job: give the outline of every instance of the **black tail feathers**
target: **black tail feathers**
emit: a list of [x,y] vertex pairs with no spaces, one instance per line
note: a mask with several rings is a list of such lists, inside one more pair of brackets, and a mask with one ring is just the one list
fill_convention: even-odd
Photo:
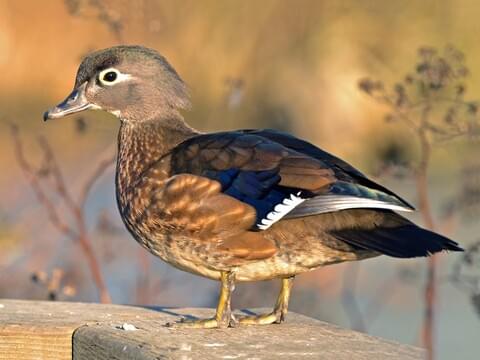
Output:
[[391,228],[385,227],[381,227],[369,230],[348,229],[331,232],[331,235],[355,247],[363,249],[372,250],[392,257],[405,258],[428,256],[443,250],[452,251],[463,251],[463,249],[455,242],[441,235],[419,227],[413,224],[407,224]]

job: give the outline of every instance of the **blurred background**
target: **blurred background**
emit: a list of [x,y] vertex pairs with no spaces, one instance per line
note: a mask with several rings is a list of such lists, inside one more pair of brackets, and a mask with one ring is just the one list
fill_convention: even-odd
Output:
[[[333,265],[297,277],[290,310],[346,327],[409,344],[435,348],[431,356],[440,359],[478,359],[480,334],[480,176],[478,104],[480,97],[480,48],[478,42],[480,4],[475,0],[371,1],[254,1],[78,0],[26,1],[0,0],[0,297],[78,301],[101,301],[169,306],[215,306],[219,284],[175,269],[143,251],[127,233],[116,210],[113,167],[118,121],[111,116],[93,112],[44,124],[42,113],[70,93],[79,61],[90,51],[121,43],[146,45],[163,53],[191,88],[193,108],[184,114],[190,125],[205,131],[241,128],[276,128],[294,133],[339,156],[420,207],[410,218],[458,241],[468,252],[437,255],[434,262],[423,259],[403,260],[381,257],[356,263]],[[238,285],[233,301],[234,307],[273,306],[279,286],[275,281]],[[434,309],[434,320],[425,315],[425,309]]]

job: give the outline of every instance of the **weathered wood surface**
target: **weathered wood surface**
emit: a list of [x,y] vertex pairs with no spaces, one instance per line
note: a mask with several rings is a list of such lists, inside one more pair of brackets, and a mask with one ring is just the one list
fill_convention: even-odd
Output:
[[[399,359],[423,359],[423,350],[387,341],[341,328],[297,314],[289,314],[287,322],[281,325],[242,327],[221,330],[173,329],[165,327],[165,323],[178,320],[182,316],[207,317],[213,314],[213,309],[172,309],[158,308],[150,309],[132,306],[75,303],[0,300],[0,360],[13,359],[73,359],[77,360],[136,359],[279,359]],[[128,331],[132,324],[137,329]]]

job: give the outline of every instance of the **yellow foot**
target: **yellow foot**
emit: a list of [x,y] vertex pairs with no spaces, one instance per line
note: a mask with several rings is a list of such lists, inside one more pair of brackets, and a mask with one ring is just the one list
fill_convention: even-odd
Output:
[[285,314],[281,312],[277,311],[278,312],[273,312],[268,314],[264,314],[256,316],[250,316],[238,317],[237,322],[241,325],[266,325],[276,323],[282,323],[285,319]]
[[167,323],[166,326],[173,328],[192,328],[201,329],[218,328],[222,328],[233,327],[236,325],[237,321],[232,315],[229,321],[223,320],[219,321],[215,318],[204,319],[196,320],[189,320],[183,319],[177,322],[173,323]]

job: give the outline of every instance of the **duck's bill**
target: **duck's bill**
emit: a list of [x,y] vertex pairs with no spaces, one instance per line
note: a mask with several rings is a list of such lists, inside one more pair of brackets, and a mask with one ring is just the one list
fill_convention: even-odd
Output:
[[86,83],[73,90],[73,91],[63,102],[45,112],[43,116],[44,121],[51,119],[61,118],[68,115],[80,112],[86,110],[91,109],[97,107],[93,104],[89,103],[86,98],[85,93]]

